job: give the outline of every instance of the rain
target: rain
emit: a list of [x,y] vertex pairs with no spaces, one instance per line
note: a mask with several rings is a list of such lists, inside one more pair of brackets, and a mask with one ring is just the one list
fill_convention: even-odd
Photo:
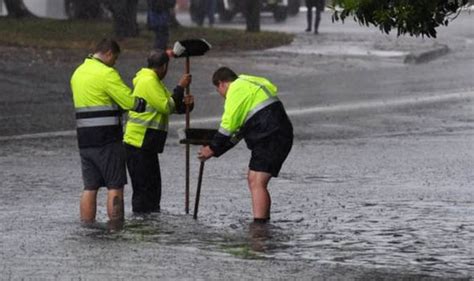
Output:
[[[207,161],[203,172],[198,217],[193,219],[200,163],[197,158],[200,145],[190,145],[190,212],[185,211],[185,146],[181,142],[185,119],[183,115],[171,116],[164,153],[159,154],[162,180],[161,212],[148,214],[133,214],[131,204],[132,189],[130,179],[124,189],[125,219],[121,222],[109,221],[105,204],[107,195],[103,187],[98,193],[96,223],[82,225],[79,215],[79,201],[83,186],[70,81],[71,75],[87,54],[86,48],[62,48],[7,42],[7,29],[0,29],[0,251],[0,280],[223,280],[472,280],[474,273],[474,71],[474,9],[465,7],[449,25],[437,28],[437,38],[382,33],[377,27],[367,27],[348,19],[343,23],[332,20],[329,6],[323,11],[318,34],[306,31],[306,8],[302,0],[299,10],[281,20],[268,11],[261,11],[260,31],[291,34],[291,43],[271,47],[237,50],[230,46],[212,48],[206,55],[190,58],[191,88],[196,107],[190,114],[190,128],[218,129],[224,104],[212,83],[212,74],[218,67],[228,66],[241,73],[267,77],[278,86],[278,94],[294,126],[293,147],[278,176],[270,180],[271,220],[266,224],[253,224],[251,198],[247,183],[247,170],[251,154],[243,140],[225,155]],[[242,32],[246,30],[246,19],[240,11],[225,21],[219,19],[219,7],[212,27],[206,18],[201,27],[190,14],[188,1],[177,1],[176,18],[182,28]],[[118,41],[126,46],[115,67],[129,87],[135,74],[144,64],[148,50],[130,51],[135,41]],[[67,1],[24,1],[25,6],[38,17],[65,21]],[[185,70],[185,59],[171,59],[165,83],[171,90]],[[136,21],[142,29],[146,21],[146,1],[140,1]],[[7,20],[6,5],[2,2],[0,22]],[[111,24],[112,13],[104,7],[103,16]],[[151,49],[154,35],[141,30],[146,37]]]

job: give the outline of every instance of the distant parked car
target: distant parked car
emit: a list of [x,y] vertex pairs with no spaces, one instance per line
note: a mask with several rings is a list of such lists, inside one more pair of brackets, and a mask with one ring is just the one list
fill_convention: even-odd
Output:
[[[296,15],[299,11],[301,0],[262,0],[261,12],[272,12],[274,19],[278,22],[286,20],[288,15]],[[217,11],[220,20],[224,22],[228,22],[232,20],[235,15],[243,11],[243,0],[217,0]],[[202,0],[191,0],[191,5],[190,9],[191,17],[194,20],[196,16],[198,8]]]

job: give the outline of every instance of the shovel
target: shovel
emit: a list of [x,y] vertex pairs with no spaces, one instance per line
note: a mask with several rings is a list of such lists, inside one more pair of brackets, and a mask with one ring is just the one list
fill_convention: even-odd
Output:
[[[211,46],[206,40],[202,39],[185,39],[187,40],[178,41],[174,44],[173,51],[175,57],[179,58],[184,57],[186,58],[185,67],[185,73],[188,74],[190,73],[190,57],[195,56],[201,56],[210,50]],[[190,164],[190,148],[189,143],[186,143],[186,157],[185,172],[186,176],[185,195],[185,211],[187,215],[189,212],[189,186],[190,182],[189,178]],[[185,129],[190,129],[190,118],[189,105],[186,105]],[[190,89],[188,85],[185,90],[185,95],[190,95]]]
[[[197,145],[209,145],[213,137],[218,131],[214,129],[194,128],[189,128],[184,131],[185,135],[185,138],[180,140],[180,143],[190,145],[190,144]],[[200,197],[202,181],[205,161],[201,161],[200,164],[198,181],[195,200],[193,219],[197,219],[197,215],[198,211]]]

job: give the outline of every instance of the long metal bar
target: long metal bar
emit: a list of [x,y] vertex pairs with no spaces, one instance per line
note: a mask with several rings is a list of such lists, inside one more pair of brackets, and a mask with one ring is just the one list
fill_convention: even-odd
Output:
[[[186,160],[185,167],[185,175],[186,179],[185,186],[185,213],[189,215],[189,201],[190,179],[190,144],[186,142],[186,157],[185,162]],[[189,105],[186,104],[186,112],[185,127],[186,129],[190,128],[190,114]],[[190,60],[188,55],[186,58],[185,71],[185,73],[188,74],[190,73]],[[190,89],[189,85],[188,85],[185,90],[185,95],[190,95]]]
[[197,187],[195,202],[194,209],[193,219],[197,219],[198,208],[199,206],[200,196],[202,180],[203,176],[204,164],[206,162],[202,161],[201,161],[200,165],[198,182]]

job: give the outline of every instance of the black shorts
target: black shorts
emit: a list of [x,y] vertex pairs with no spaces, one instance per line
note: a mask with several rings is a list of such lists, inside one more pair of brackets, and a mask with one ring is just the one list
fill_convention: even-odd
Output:
[[321,11],[324,10],[325,4],[325,0],[306,0],[306,5],[308,8],[315,7],[317,7],[315,8]]
[[123,145],[120,141],[114,143],[110,143],[100,147],[84,148],[79,149],[81,160],[82,171],[84,186],[84,190],[98,190],[99,188],[104,186],[110,189],[118,189],[123,187],[127,182],[125,163],[125,153]]
[[274,177],[278,177],[279,172],[290,151],[292,147],[293,142],[293,138],[289,136],[278,134],[274,134],[260,141],[256,142],[252,149],[251,157],[249,165],[249,170],[270,173]]

